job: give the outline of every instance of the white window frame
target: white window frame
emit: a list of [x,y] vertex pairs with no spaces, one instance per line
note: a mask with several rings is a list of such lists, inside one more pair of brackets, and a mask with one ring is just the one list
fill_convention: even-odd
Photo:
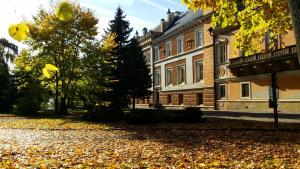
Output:
[[[180,85],[184,85],[186,82],[186,68],[185,64],[179,64],[181,65],[177,65],[177,84]],[[179,80],[179,68],[182,67],[183,67],[183,78],[184,76],[183,82],[180,83]]]
[[[198,29],[196,30],[195,31],[195,44],[196,48],[200,48],[203,47],[204,39],[203,33],[203,29]],[[197,36],[198,38],[197,33],[200,32],[201,32],[201,44],[202,45],[198,46],[198,41]]]
[[[173,81],[172,77],[173,75],[173,71],[171,67],[167,67],[165,70],[165,85],[168,86],[173,86]],[[168,73],[169,69],[171,73],[170,80],[170,84],[168,84]]]
[[159,46],[155,46],[154,49],[154,59],[155,61],[159,61],[160,59],[160,53]]
[[[182,36],[180,37],[178,37],[177,40],[177,54],[181,54],[184,53],[184,37]],[[179,42],[180,38],[182,41],[181,50],[179,53]]]
[[[154,78],[155,78],[154,81],[154,86],[156,87],[160,87],[161,85],[161,71],[159,70],[155,70]],[[156,74],[158,74],[159,81],[157,82],[160,84],[157,84],[159,85],[155,84],[155,81],[157,77],[155,77]]]
[[[218,92],[219,96],[219,98],[220,100],[225,99],[227,99],[227,85],[225,84],[219,84]],[[224,86],[225,92],[225,96],[223,97],[221,97],[221,86]]]
[[[202,60],[195,60],[194,63],[194,83],[203,83],[204,81],[204,61]],[[197,81],[197,65],[196,67],[197,63],[202,63],[203,69],[202,73],[203,71],[203,79],[199,81]]]
[[[241,82],[240,85],[240,97],[243,99],[251,99],[252,96],[251,91],[251,83],[249,82]],[[249,92],[248,90],[249,93],[249,96],[243,97],[243,88],[241,87],[245,84],[248,84],[249,88]]]
[[[227,46],[228,48],[227,43],[223,42],[222,42],[218,44],[217,45],[217,53],[218,59],[220,64],[224,64],[224,63],[228,62],[228,52],[227,54],[228,51]],[[225,51],[224,52],[225,55],[224,58],[225,56],[224,60],[225,58],[224,62],[220,61],[222,60],[221,57],[220,52],[221,54],[220,50],[222,45],[223,46],[225,47]]]
[[[172,56],[172,42],[170,41],[169,40],[166,44],[166,57],[168,58]],[[168,55],[168,45],[170,45],[170,55]]]

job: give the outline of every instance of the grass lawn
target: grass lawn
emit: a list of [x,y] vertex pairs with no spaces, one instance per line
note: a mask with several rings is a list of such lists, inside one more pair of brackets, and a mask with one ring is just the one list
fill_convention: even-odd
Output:
[[64,118],[33,118],[7,117],[0,116],[0,168],[40,168],[44,169],[49,168],[300,168],[300,125],[294,124],[281,124],[283,129],[276,131],[272,129],[272,123],[253,122],[218,119],[209,119],[201,123],[187,124],[166,124],[130,125],[123,123],[105,123],[101,124],[93,123],[89,123],[68,117]]

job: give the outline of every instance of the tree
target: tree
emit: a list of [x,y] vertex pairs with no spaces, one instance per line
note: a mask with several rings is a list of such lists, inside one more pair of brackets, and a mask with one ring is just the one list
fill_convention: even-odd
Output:
[[[40,63],[49,64],[56,66],[58,70],[54,74],[52,78],[42,77],[42,85],[48,87],[52,93],[55,101],[55,112],[65,114],[67,111],[68,104],[72,98],[74,98],[79,85],[85,80],[85,68],[94,65],[86,65],[84,61],[86,57],[92,55],[90,58],[96,55],[88,48],[100,48],[97,44],[96,36],[98,35],[97,28],[98,21],[91,10],[83,8],[78,4],[75,3],[67,5],[63,2],[63,9],[59,8],[58,12],[50,11],[40,10],[36,16],[34,16],[34,22],[29,24],[30,35],[30,39],[25,42],[30,46],[30,53],[40,61]],[[109,62],[105,62],[102,64],[109,64]],[[101,73],[101,67],[98,71]],[[62,15],[66,12],[66,16]],[[99,62],[95,62],[92,64],[96,64]],[[98,58],[102,56],[103,55],[99,55]],[[105,78],[103,74],[102,78]]]
[[3,112],[9,112],[12,108],[13,104],[15,100],[15,90],[13,78],[9,72],[8,62],[12,61],[14,59],[18,52],[18,47],[5,39],[1,38],[0,41],[0,111]]
[[116,35],[115,39],[115,43],[118,45],[112,49],[112,54],[115,58],[113,62],[115,67],[115,68],[112,73],[113,77],[116,81],[117,82],[112,83],[112,87],[111,85],[112,91],[108,94],[110,94],[111,101],[112,103],[111,107],[118,108],[124,107],[128,105],[128,101],[127,97],[126,97],[128,93],[126,89],[126,83],[121,79],[124,79],[124,75],[127,73],[123,71],[122,67],[125,61],[125,50],[128,44],[128,39],[133,29],[131,27],[130,29],[130,24],[129,22],[125,20],[126,16],[123,11],[120,7],[118,7],[115,16],[114,20],[110,20],[108,31],[107,29],[106,33],[110,34],[112,33]]
[[15,79],[15,84],[17,88],[16,103],[16,112],[24,114],[33,114],[39,111],[42,102],[47,100],[43,98],[49,89],[43,88],[41,81],[42,72],[40,71],[44,65],[44,62],[38,58],[30,55],[30,51],[22,50],[19,55],[14,61],[15,66],[13,71]]
[[[297,43],[299,61],[300,63],[300,14],[299,12],[300,0],[225,0],[217,0],[213,1],[209,0],[182,0],[188,7],[195,10],[200,9],[207,10],[211,10],[215,12],[212,19],[212,25],[214,29],[219,27],[224,28],[231,26],[238,26],[239,30],[235,35],[235,46],[236,48],[244,51],[246,55],[250,55],[260,51],[260,45],[263,41],[267,32],[271,32],[271,37],[274,41],[279,35],[283,35],[285,34],[294,27],[295,35]],[[292,17],[293,22],[290,21]]]
[[150,75],[150,71],[146,63],[146,60],[142,50],[136,38],[132,38],[127,48],[126,49],[126,58],[124,64],[122,68],[122,72],[127,72],[124,74],[123,81],[125,82],[128,93],[127,96],[131,98],[132,100],[133,109],[135,109],[135,102],[136,98],[141,98],[149,95],[150,93],[149,89],[152,85],[152,81]]

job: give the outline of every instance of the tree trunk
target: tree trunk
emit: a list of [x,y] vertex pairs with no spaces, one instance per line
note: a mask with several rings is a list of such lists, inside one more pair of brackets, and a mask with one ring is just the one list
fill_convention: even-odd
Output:
[[133,110],[135,110],[135,100],[136,100],[135,96],[133,96],[132,105]]
[[296,42],[297,50],[297,54],[299,63],[300,65],[300,0],[288,0],[288,3],[293,25],[294,31]]
[[58,77],[58,73],[56,73],[56,77],[55,75],[56,79],[55,78],[56,83],[56,87],[55,85],[56,89],[54,90],[56,90],[55,93],[56,91],[55,96],[55,113],[58,114],[59,112],[59,95],[58,84],[59,86]]
[[61,107],[61,113],[63,114],[67,114],[67,108],[66,97],[61,97],[61,104],[60,109]]

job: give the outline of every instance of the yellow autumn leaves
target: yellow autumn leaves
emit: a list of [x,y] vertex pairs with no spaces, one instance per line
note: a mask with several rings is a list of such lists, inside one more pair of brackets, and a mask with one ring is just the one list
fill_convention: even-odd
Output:
[[10,36],[14,39],[18,41],[22,41],[27,39],[29,32],[29,27],[25,24],[27,23],[21,23],[17,24],[13,24],[9,27],[9,31],[8,31]]
[[43,69],[43,74],[46,78],[50,78],[57,72],[59,72],[59,69],[55,66],[51,64],[46,64],[44,68]]
[[[27,39],[30,31],[28,26],[27,24],[22,22],[22,23],[10,25],[9,29],[8,31],[10,36],[14,39],[18,41],[23,41]],[[56,11],[56,14],[59,20],[64,21],[68,21],[72,19],[73,15],[72,7],[71,7],[70,3],[66,2],[61,2],[58,7]]]

